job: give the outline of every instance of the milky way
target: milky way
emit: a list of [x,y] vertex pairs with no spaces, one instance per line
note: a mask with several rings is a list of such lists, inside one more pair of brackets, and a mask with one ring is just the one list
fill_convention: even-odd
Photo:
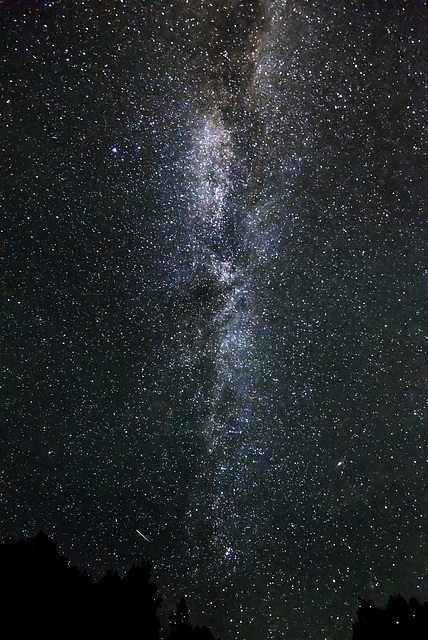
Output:
[[28,2],[2,2],[1,93],[3,282],[2,361],[4,365],[1,470],[1,536],[33,535],[43,528],[75,563],[98,575],[113,565],[122,571],[143,557],[151,558],[166,613],[186,593],[193,623],[207,623],[224,640],[349,638],[359,595],[382,604],[391,593],[427,598],[427,317],[428,276],[426,211],[428,10],[425,3],[355,3],[290,1],[170,2]]

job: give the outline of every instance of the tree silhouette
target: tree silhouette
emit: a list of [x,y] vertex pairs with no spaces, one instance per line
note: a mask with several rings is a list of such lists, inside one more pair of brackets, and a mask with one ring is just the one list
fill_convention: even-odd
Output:
[[[59,552],[55,543],[42,531],[33,538],[0,542],[0,618],[3,626],[0,630],[17,638],[41,636],[46,640],[73,640],[77,637],[97,637],[139,638],[143,640],[160,640],[160,624],[158,615],[162,599],[151,576],[151,564],[147,560],[133,565],[123,577],[111,569],[96,583],[88,573],[70,565],[68,559]],[[372,602],[359,598],[357,618],[353,625],[353,640],[426,640],[428,636],[428,602],[421,604],[413,598],[407,602],[401,595],[391,596],[385,608],[379,608]],[[191,626],[186,598],[181,598],[169,616],[169,634],[166,640],[215,640],[209,627]]]
[[408,602],[400,595],[390,596],[390,598],[385,609],[380,609],[372,602],[359,599],[359,606],[357,612],[357,620],[353,625],[353,640],[378,640],[383,637],[392,640],[426,640],[428,636],[428,603],[420,604],[414,597]]
[[169,617],[170,634],[167,640],[215,640],[209,628],[204,625],[201,628],[200,626],[192,627],[189,622],[189,614],[187,604],[185,598],[182,598],[178,603],[175,611],[171,611]]
[[129,616],[134,618],[134,627],[136,632],[143,633],[144,638],[156,639],[159,637],[160,627],[158,616],[158,610],[160,607],[162,599],[157,590],[156,582],[151,581],[151,563],[147,561],[131,567],[128,571],[125,582],[125,591]]
[[186,640],[191,637],[191,628],[189,622],[189,615],[187,605],[184,597],[178,603],[175,611],[171,611],[169,617],[170,634],[169,638],[172,640]]
[[6,628],[8,620],[16,638],[34,634],[36,630],[42,632],[45,638],[59,637],[58,619],[61,621],[62,637],[69,637],[76,634],[82,623],[87,621],[90,610],[90,601],[95,592],[95,584],[86,572],[82,572],[70,566],[67,558],[59,554],[55,544],[44,532],[39,532],[35,537],[26,540],[8,541],[0,545],[1,604],[3,624]]
[[161,597],[158,593],[156,583],[151,580],[151,564],[147,562],[132,566],[123,578],[119,577],[116,571],[110,570],[101,579],[98,584],[97,613],[99,630],[104,635],[116,635],[120,637],[141,637],[145,640],[155,640],[159,639],[160,625],[158,617],[158,610],[161,604]]
[[[42,531],[34,537],[23,540],[10,540],[0,543],[0,614],[4,630],[18,638],[40,635],[46,640],[73,639],[80,637],[97,637],[139,638],[143,640],[160,640],[160,624],[158,614],[162,601],[155,582],[151,578],[151,564],[147,560],[133,565],[124,577],[120,577],[117,572],[111,569],[96,583],[86,571],[81,571],[70,565],[68,559],[59,553],[55,543]],[[178,603],[177,610],[170,615],[170,639],[215,640],[207,627],[190,627],[187,603],[183,599]]]

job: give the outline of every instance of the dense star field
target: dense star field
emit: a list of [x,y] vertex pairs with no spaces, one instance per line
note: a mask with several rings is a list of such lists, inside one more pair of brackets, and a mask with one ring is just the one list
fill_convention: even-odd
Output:
[[112,566],[122,571],[141,558],[150,558],[167,610],[186,593],[193,622],[206,624],[223,640],[342,640],[349,637],[359,595],[382,604],[391,593],[428,598],[427,297],[428,2],[421,1],[187,0],[23,1],[0,2],[0,101],[2,269],[1,360],[3,369],[1,434],[0,531],[2,538],[33,535],[43,528],[73,562],[97,576]]

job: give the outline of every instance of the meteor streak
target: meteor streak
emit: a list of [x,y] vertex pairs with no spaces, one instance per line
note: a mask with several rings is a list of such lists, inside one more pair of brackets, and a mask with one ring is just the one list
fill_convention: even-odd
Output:
[[150,542],[150,540],[142,533],[137,529],[136,528],[136,532],[148,542]]

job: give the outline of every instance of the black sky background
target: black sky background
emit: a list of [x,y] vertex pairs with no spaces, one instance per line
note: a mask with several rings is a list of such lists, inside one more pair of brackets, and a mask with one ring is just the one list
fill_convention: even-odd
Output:
[[[0,4],[2,291],[1,537],[33,535],[42,527],[73,561],[98,575],[112,565],[123,571],[143,556],[152,559],[168,606],[186,591],[194,622],[208,623],[221,638],[344,638],[354,615],[357,594],[383,603],[391,592],[427,597],[427,248],[427,56],[428,10],[425,2],[248,2],[87,2],[26,2]],[[206,187],[226,191],[221,229],[215,230]],[[202,123],[209,122],[214,139],[201,137]],[[138,528],[150,538],[147,546],[134,530]]]

